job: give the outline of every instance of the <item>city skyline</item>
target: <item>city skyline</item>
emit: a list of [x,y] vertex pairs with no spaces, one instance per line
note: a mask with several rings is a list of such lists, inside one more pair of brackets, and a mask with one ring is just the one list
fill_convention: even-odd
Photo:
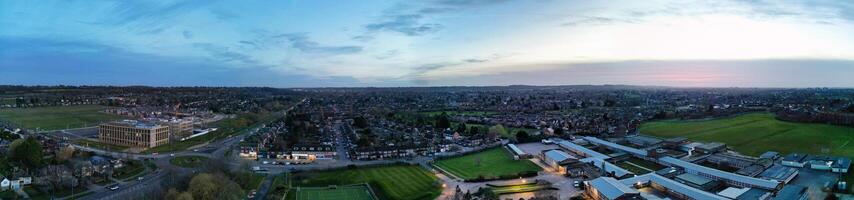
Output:
[[354,87],[440,86],[617,84],[704,87],[849,87],[854,86],[854,35],[854,3],[843,1],[742,1],[686,2],[667,1],[633,2],[439,0],[435,1],[375,1],[341,2],[319,1],[257,2],[208,1],[154,2],[47,2],[8,1],[0,3],[0,67],[5,74],[0,84],[51,85],[249,86],[292,87]]

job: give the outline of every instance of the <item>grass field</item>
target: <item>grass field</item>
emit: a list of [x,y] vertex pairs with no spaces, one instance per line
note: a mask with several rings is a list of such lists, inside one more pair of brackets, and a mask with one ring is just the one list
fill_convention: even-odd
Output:
[[[641,134],[663,137],[675,137],[682,136],[693,140],[722,142],[740,153],[756,156],[766,151],[777,151],[784,154],[798,152],[821,155],[846,156],[850,158],[854,155],[854,128],[823,124],[786,122],[775,119],[772,113],[750,113],[729,118],[710,120],[679,121],[675,120],[659,121],[646,123],[641,126]],[[842,177],[850,183],[854,183],[854,173],[849,173]],[[826,153],[821,149],[827,149]],[[854,187],[849,187],[850,191]]]
[[[485,178],[505,176],[515,175],[527,171],[542,171],[540,167],[528,160],[514,160],[510,152],[502,148],[494,148],[488,150],[458,157],[440,160],[436,161],[436,165],[457,177],[468,180],[475,179],[482,175]],[[476,163],[478,158],[481,160],[479,165]]]
[[[365,168],[347,169],[342,169],[329,171],[311,172],[304,172],[293,174],[293,187],[325,187],[331,185],[348,185],[366,183],[370,184],[376,194],[380,199],[401,200],[431,200],[435,198],[440,194],[441,190],[438,178],[428,171],[418,166],[399,165],[397,166],[386,166]],[[287,196],[291,196],[290,192]]]
[[56,130],[70,128],[76,128],[92,126],[96,125],[100,122],[122,119],[123,117],[100,112],[107,107],[96,105],[80,105],[78,106],[44,107],[26,108],[0,109],[0,119],[14,123],[24,128],[29,129],[39,128],[43,130]]
[[333,189],[328,187],[312,187],[306,188],[302,187],[297,189],[292,189],[296,200],[337,200],[341,199],[356,200],[375,200],[370,193],[368,186],[362,185],[353,185],[351,186],[339,186]]
[[187,168],[195,168],[200,166],[209,160],[207,157],[197,156],[181,156],[170,159],[170,163],[177,166]]
[[[766,151],[777,151],[784,154],[798,152],[823,155],[846,156],[851,157],[854,153],[854,128],[824,124],[796,123],[776,120],[772,113],[751,113],[728,118],[711,120],[691,121],[678,121],[674,120],[650,122],[641,125],[641,134],[663,137],[673,137],[682,136],[693,140],[709,142],[713,141],[726,143],[730,147],[739,152],[744,154],[756,156]],[[826,153],[822,152],[822,148],[830,150]]]

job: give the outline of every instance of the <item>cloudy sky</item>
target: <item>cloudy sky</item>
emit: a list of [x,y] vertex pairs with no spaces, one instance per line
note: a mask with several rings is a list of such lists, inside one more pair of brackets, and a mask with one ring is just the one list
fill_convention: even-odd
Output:
[[854,87],[854,3],[850,1],[644,1],[496,0],[374,1],[217,1],[211,0],[164,2],[154,1],[13,1],[0,1],[0,84],[83,85],[228,86],[317,87],[364,86],[512,85],[630,84],[638,85],[740,87]]

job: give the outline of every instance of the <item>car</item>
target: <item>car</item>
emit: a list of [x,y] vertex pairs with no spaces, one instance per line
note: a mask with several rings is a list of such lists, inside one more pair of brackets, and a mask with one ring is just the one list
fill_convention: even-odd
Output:
[[176,155],[174,154],[170,154],[171,157],[174,157]]
[[113,184],[115,185],[108,186],[108,189],[112,191],[118,190],[120,188],[118,184]]
[[139,181],[143,181],[144,179],[145,178],[141,176],[136,179]]
[[198,152],[200,150],[197,149],[193,149],[193,152]]

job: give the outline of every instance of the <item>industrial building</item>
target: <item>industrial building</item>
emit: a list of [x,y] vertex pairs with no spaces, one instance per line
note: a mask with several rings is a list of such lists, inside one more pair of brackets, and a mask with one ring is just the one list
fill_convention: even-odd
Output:
[[124,120],[120,121],[110,122],[99,125],[98,132],[98,137],[100,142],[114,145],[143,148],[151,148],[166,144],[168,144],[170,131],[168,126],[161,125],[153,122],[132,120]]

